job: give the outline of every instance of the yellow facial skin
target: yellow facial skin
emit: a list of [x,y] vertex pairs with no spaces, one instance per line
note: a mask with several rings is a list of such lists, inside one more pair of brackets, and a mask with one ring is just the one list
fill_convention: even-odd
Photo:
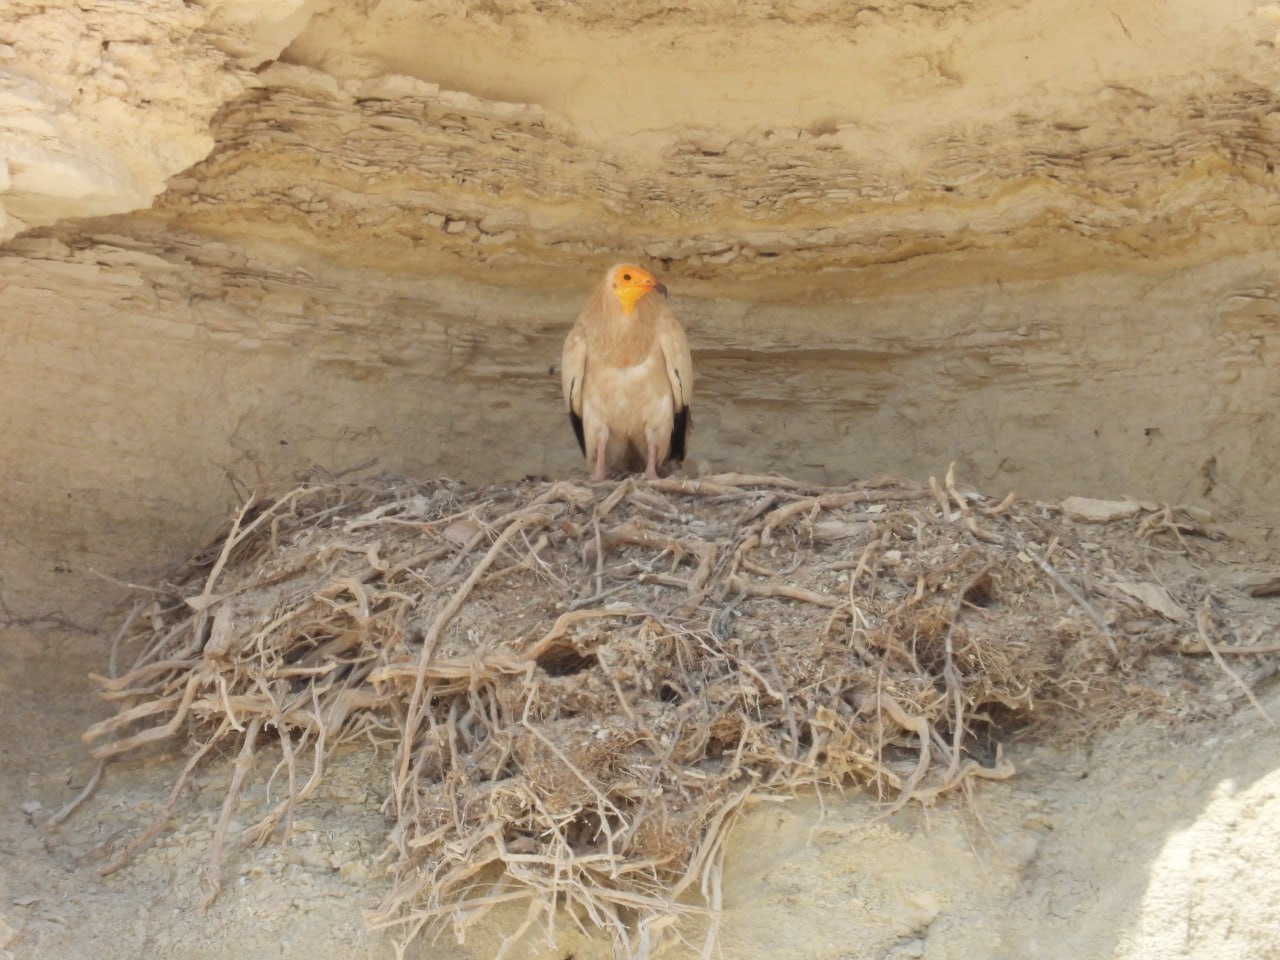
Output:
[[656,288],[665,297],[667,289],[650,272],[639,266],[625,264],[618,267],[614,272],[611,287],[625,314],[631,315],[638,300]]

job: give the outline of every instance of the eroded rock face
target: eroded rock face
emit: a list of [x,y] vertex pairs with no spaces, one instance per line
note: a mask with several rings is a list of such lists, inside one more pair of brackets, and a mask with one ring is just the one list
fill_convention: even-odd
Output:
[[216,109],[242,92],[245,82],[202,30],[208,21],[199,8],[155,0],[92,0],[72,5],[9,0],[0,31],[0,239],[67,217],[115,213],[147,206],[171,176],[204,157],[214,145],[209,125]]
[[[0,197],[11,242],[0,250],[0,420],[9,454],[0,463],[0,497],[14,521],[0,560],[39,557],[28,586],[55,568],[138,576],[180,552],[243,487],[319,464],[339,470],[376,457],[381,468],[483,480],[582,471],[558,398],[558,344],[596,275],[617,258],[637,258],[661,272],[691,335],[699,376],[694,455],[714,468],[773,471],[835,481],[882,472],[926,477],[958,459],[962,476],[992,492],[1189,498],[1260,513],[1274,502],[1276,328],[1280,57],[1274,49],[1275,18],[1251,0],[1144,2],[731,3],[676,9],[657,3],[256,2],[227,0],[185,7],[134,0],[61,7],[16,0],[0,34]],[[23,608],[12,574],[4,595]]]
[[468,6],[389,0],[368,11],[345,5],[316,15],[260,80],[265,87],[231,105],[218,119],[216,154],[174,185],[162,207],[191,227],[240,234],[259,228],[322,252],[336,245],[372,268],[420,272],[435,268],[554,288],[581,281],[583,266],[641,254],[734,299],[820,300],[852,291],[886,293],[990,279],[1065,275],[1102,263],[1254,249],[1251,227],[1273,223],[1275,50],[1261,42],[1274,27],[1246,1],[1212,9],[1191,0],[1152,14],[1101,3],[898,4],[873,8],[835,3],[692,12],[599,3],[543,10],[523,3]]

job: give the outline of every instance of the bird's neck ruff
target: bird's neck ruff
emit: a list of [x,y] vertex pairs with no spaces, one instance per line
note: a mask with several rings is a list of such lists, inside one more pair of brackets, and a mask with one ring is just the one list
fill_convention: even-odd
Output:
[[644,295],[648,291],[635,291],[627,292],[616,290],[602,284],[597,292],[594,309],[595,315],[601,319],[607,328],[620,332],[631,329],[638,321],[651,316],[651,311]]
[[652,354],[657,329],[653,321],[653,307],[646,301],[638,300],[633,305],[631,313],[627,313],[619,300],[610,289],[602,288],[597,299],[587,312],[587,336],[595,345],[595,349],[602,352],[599,356],[608,357],[611,366],[628,367],[643,362]]

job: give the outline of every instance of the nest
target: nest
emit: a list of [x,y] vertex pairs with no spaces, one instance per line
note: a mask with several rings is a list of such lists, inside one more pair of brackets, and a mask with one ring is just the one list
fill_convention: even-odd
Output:
[[[276,496],[253,495],[206,548],[132,608],[116,640],[136,658],[122,674],[94,679],[119,712],[84,734],[102,761],[185,735],[190,755],[153,824],[116,851],[105,871],[117,869],[163,830],[193,772],[219,755],[237,755],[206,871],[215,896],[229,826],[261,756],[283,791],[239,837],[251,844],[288,836],[297,806],[318,792],[335,749],[370,750],[383,760],[392,886],[368,921],[406,943],[427,929],[470,924],[497,904],[524,901],[529,909],[508,946],[536,924],[553,936],[557,921],[608,930],[620,955],[644,958],[669,931],[694,929],[708,953],[714,940],[726,833],[749,799],[820,785],[865,787],[891,809],[1014,774],[999,743],[1028,726],[1050,724],[1083,732],[1135,712],[1184,716],[1190,708],[1174,691],[1212,679],[1209,635],[1226,621],[1194,575],[1145,595],[1132,584],[1150,579],[1151,538],[1165,540],[1160,556],[1177,556],[1200,529],[1193,518],[1155,507],[1112,525],[1077,525],[1043,504],[994,501],[958,489],[952,477],[926,486],[891,479],[834,489],[770,477],[726,475],[697,480],[527,483],[469,492],[447,482],[309,482]],[[1163,600],[1192,617],[1157,610]]]

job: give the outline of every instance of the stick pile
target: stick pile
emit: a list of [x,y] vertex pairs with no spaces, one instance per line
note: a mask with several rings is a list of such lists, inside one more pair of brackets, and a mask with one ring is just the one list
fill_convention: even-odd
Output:
[[[127,672],[95,679],[118,713],[84,734],[102,760],[187,736],[190,756],[154,823],[119,850],[105,869],[116,870],[162,830],[195,770],[221,753],[237,755],[206,873],[212,897],[217,892],[226,836],[256,757],[273,751],[279,799],[241,835],[250,844],[288,836],[297,807],[317,792],[334,749],[382,749],[394,884],[369,921],[408,942],[426,928],[469,925],[498,903],[527,902],[526,922],[506,942],[562,921],[605,929],[625,957],[646,957],[681,915],[702,916],[707,953],[714,943],[725,835],[748,798],[821,784],[865,786],[893,809],[1014,773],[998,743],[1034,723],[1060,723],[1086,730],[1139,710],[1175,713],[1167,689],[1212,675],[1205,659],[1184,656],[1197,626],[1157,616],[1131,589],[1149,538],[1186,532],[1171,511],[1106,525],[1072,524],[1046,505],[991,501],[958,489],[952,477],[923,486],[893,480],[823,489],[781,478],[726,476],[587,484],[531,482],[467,493],[446,482],[308,483],[277,496],[253,496],[211,544],[131,610],[117,640],[137,655]],[[1158,587],[1173,604],[1209,602],[1189,582],[1181,594]]]

